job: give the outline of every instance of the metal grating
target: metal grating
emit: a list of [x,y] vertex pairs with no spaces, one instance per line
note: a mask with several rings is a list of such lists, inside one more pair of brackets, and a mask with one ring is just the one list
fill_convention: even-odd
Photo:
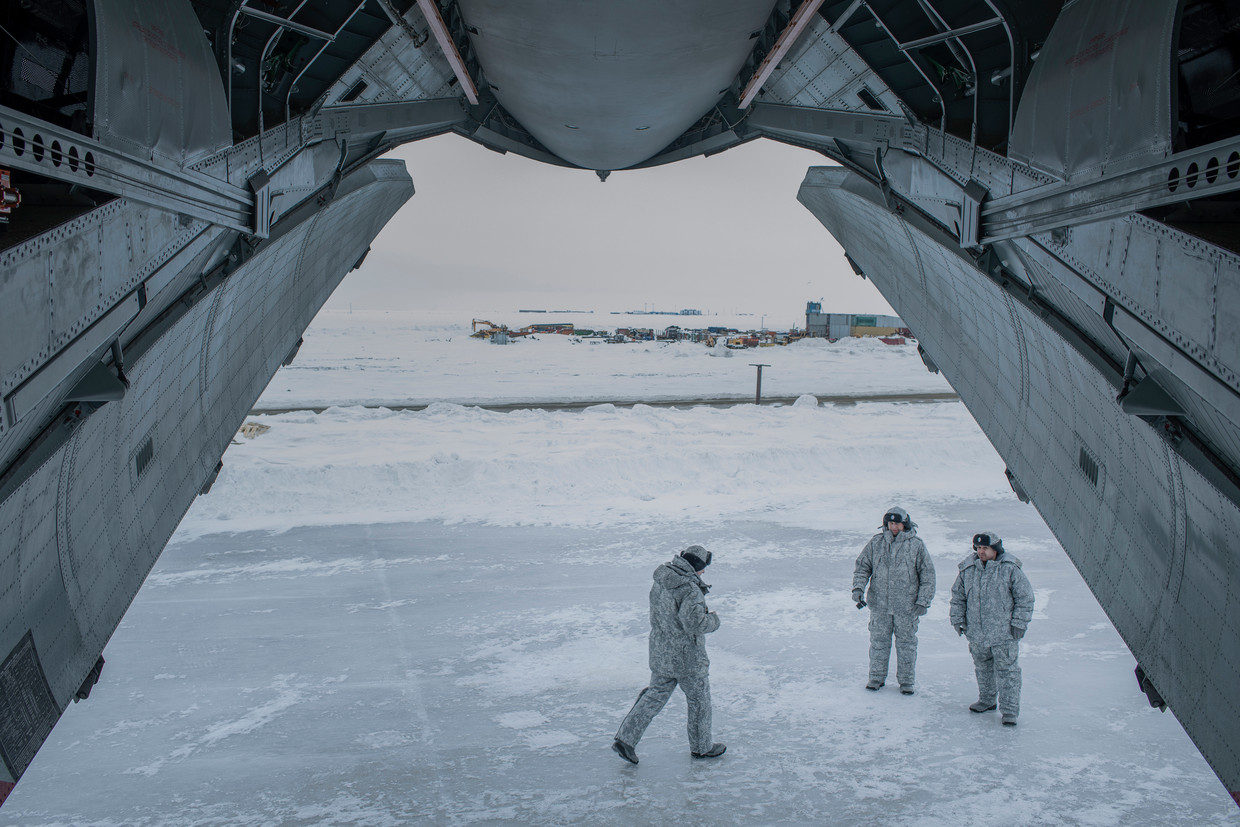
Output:
[[1092,455],[1082,446],[1079,453],[1078,465],[1086,477],[1096,487],[1098,486],[1099,474],[1099,465]]
[[20,778],[58,719],[60,712],[52,696],[30,632],[28,631],[0,666],[0,758],[13,779]]
[[140,479],[154,457],[153,439],[148,436],[139,447],[135,453],[134,458],[136,477]]

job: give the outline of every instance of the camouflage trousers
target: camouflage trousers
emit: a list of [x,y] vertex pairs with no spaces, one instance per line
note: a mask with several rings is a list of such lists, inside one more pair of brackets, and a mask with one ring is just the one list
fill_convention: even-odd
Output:
[[1019,642],[1014,641],[988,646],[976,646],[970,642],[969,649],[974,661],[979,693],[979,700],[987,704],[998,702],[1001,714],[1019,715],[1022,672],[1018,662]]
[[687,732],[691,752],[702,753],[709,751],[713,745],[712,734],[712,710],[708,673],[679,678],[652,673],[649,686],[642,690],[633,706],[621,724],[614,738],[635,747],[653,718],[664,708],[678,684],[685,695],[688,703],[688,717]]
[[896,614],[872,611],[869,624],[870,636],[870,664],[869,679],[885,683],[888,673],[892,640],[894,635],[897,663],[897,681],[902,686],[914,685],[918,641],[917,634],[920,616],[910,613]]

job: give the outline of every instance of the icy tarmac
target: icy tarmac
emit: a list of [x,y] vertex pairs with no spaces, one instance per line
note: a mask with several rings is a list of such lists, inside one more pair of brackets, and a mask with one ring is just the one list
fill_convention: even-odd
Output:
[[[488,411],[455,402],[515,403],[546,397],[722,395],[753,381],[749,361],[772,362],[780,394],[944,390],[910,348],[812,343],[761,352],[761,359],[712,357],[701,346],[594,347],[557,338],[506,350],[460,335],[462,325],[365,322],[344,314],[312,325],[304,348],[315,370],[280,372],[267,393],[353,406],[255,418],[270,430],[230,446],[214,490],[197,500],[105,650],[106,668],[90,699],[69,708],[0,812],[0,825],[35,827],[559,824],[1240,825],[1238,810],[1174,718],[1150,708],[1135,686],[1134,660],[1033,507],[1014,498],[998,458],[959,402],[762,406]],[[652,569],[695,541],[715,550],[708,601],[724,623],[709,639],[716,736],[730,747],[718,761],[693,761],[688,754],[683,696],[676,694],[638,747],[640,766],[627,765],[609,750],[612,734],[646,680],[647,597]],[[1021,652],[1024,686],[1019,727],[966,711],[977,693],[967,646],[947,624],[949,589],[973,531],[998,530],[1036,588],[1036,612]],[[866,691],[867,618],[849,599],[854,558],[891,504],[908,507],[937,565],[938,595],[921,627],[917,695]],[[429,402],[422,412],[363,409],[356,403],[396,397]],[[358,337],[381,369],[361,369],[350,355]],[[428,358],[448,382],[430,389]]]
[[[978,521],[1008,525],[1038,592],[1038,610],[1022,653],[1025,678],[1021,724],[1013,730],[965,708],[975,697],[971,660],[946,620],[946,591],[955,554],[938,543],[939,595],[923,623],[916,696],[865,692],[866,618],[848,599],[852,562],[866,529],[820,533],[755,521],[646,526],[607,531],[424,523],[347,526],[208,536],[171,546],[108,648],[104,680],[88,702],[71,708],[3,810],[0,822],[17,825],[775,824],[1235,824],[1234,806],[1173,718],[1147,708],[1134,688],[1131,657],[1032,510],[1014,503],[954,503],[950,532],[964,536]],[[609,751],[610,736],[645,680],[646,591],[653,566],[692,540],[717,550],[709,601],[724,623],[710,641],[716,736],[730,747],[717,762],[693,761],[687,753],[684,696],[676,695],[639,744],[640,766],[629,766]]]

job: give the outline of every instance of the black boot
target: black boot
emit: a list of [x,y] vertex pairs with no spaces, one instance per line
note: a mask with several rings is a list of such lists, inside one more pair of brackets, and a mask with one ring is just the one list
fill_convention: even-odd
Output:
[[633,747],[617,739],[612,743],[612,749],[625,760],[635,765],[640,762]]
[[702,753],[694,752],[691,753],[692,757],[696,759],[705,758],[712,758],[720,756],[726,751],[726,747],[724,744],[715,742],[708,751]]

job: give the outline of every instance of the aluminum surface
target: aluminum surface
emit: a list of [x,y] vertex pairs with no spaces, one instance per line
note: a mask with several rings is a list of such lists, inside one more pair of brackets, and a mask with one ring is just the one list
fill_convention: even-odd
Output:
[[102,144],[179,167],[232,144],[232,138],[222,81],[216,61],[194,9],[188,0],[95,0],[94,5],[95,42],[94,123],[95,136]]
[[[216,465],[227,444],[291,346],[376,233],[413,192],[400,162],[377,162],[351,175],[335,201],[246,264],[162,336],[157,345],[129,367],[131,386],[124,399],[111,403],[79,425],[59,451],[0,505],[0,567],[9,590],[0,618],[0,651],[9,653],[30,630],[52,696],[60,710],[67,706],[181,518]],[[23,704],[22,698],[5,697],[5,704]]]
[[582,168],[605,171],[623,169],[645,161],[684,132],[723,96],[750,50],[750,34],[763,28],[775,0],[696,0],[673,4],[653,0],[616,4],[589,4],[560,0],[517,6],[497,0],[463,0],[460,4],[472,44],[500,103],[553,154]]
[[1108,172],[1143,159],[1164,157],[1170,149],[1174,113],[1171,108],[1172,61],[1178,3],[1167,0],[1098,0],[1066,4],[1035,64],[1017,110],[1008,153],[1012,158],[1069,181]]
[[1240,706],[1240,592],[1225,586],[1240,577],[1240,561],[1233,552],[1240,540],[1240,507],[1183,460],[1157,431],[1119,408],[1112,381],[1036,314],[1020,304],[962,256],[898,218],[885,205],[877,188],[838,169],[816,168],[809,172],[798,196],[874,280],[951,383],[1030,497],[1169,706],[1230,790],[1240,783],[1240,723],[1231,711]]
[[0,127],[5,139],[0,146],[0,161],[8,167],[20,169],[72,184],[131,199],[175,213],[180,213],[242,231],[253,230],[253,194],[244,187],[229,184],[187,169],[173,169],[169,164],[150,161],[147,153],[136,150],[130,141],[95,141],[11,109],[0,107]]

